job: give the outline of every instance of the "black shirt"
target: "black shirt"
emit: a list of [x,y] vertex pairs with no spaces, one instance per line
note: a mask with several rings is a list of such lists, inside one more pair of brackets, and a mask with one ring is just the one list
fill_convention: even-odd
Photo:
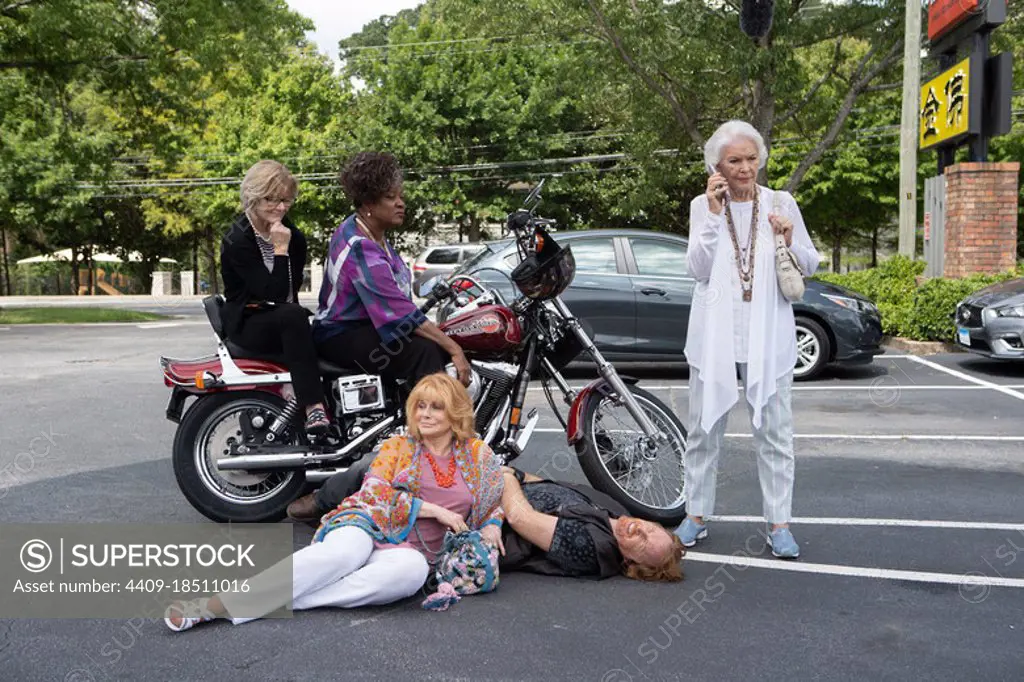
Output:
[[536,511],[559,517],[550,548],[547,553],[516,535],[506,523],[503,530],[506,554],[501,560],[501,570],[524,570],[550,575],[605,578],[620,574],[623,560],[613,533],[610,520],[627,514],[625,508],[606,495],[586,486],[543,481],[523,484],[522,488],[525,496]]

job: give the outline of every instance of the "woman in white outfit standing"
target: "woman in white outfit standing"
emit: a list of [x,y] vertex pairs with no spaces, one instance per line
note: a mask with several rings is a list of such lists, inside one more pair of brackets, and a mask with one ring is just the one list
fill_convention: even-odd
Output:
[[689,411],[690,429],[685,461],[688,516],[676,532],[688,548],[709,535],[704,518],[714,512],[718,460],[730,409],[738,402],[737,369],[742,379],[755,442],[765,521],[769,524],[768,542],[777,558],[797,558],[800,548],[789,529],[794,481],[793,426],[791,392],[796,357],[795,326],[792,306],[779,289],[775,265],[774,236],[782,233],[804,274],[814,274],[821,259],[809,236],[793,196],[757,184],[758,171],[767,163],[767,151],[762,137],[751,124],[732,120],[721,126],[705,144],[704,158],[710,174],[705,193],[691,201],[688,269],[697,282],[689,322],[685,352],[690,369]]

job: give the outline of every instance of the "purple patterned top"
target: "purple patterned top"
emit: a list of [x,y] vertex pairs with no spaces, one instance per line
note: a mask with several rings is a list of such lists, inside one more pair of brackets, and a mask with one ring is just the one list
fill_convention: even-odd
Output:
[[408,336],[428,319],[412,301],[412,277],[407,265],[387,240],[383,249],[374,241],[365,236],[352,215],[343,222],[332,236],[314,324],[314,337],[319,342],[350,329],[357,323],[369,320],[385,343]]

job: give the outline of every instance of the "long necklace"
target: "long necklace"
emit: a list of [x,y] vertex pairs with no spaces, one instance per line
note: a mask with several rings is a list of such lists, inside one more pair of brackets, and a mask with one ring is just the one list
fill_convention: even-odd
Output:
[[372,232],[369,228],[357,215],[356,220],[358,227],[363,231],[365,235],[381,247],[381,249],[386,250],[385,242],[374,237]]
[[726,216],[729,230],[734,249],[741,285],[743,301],[749,303],[752,299],[752,294],[759,214],[758,192],[755,187],[753,200],[751,226],[747,245],[742,254],[738,241],[737,233],[728,199],[726,197]]
[[453,452],[451,453],[448,465],[447,472],[441,471],[435,460],[429,451],[424,451],[429,465],[433,472],[436,482],[443,488],[451,488],[455,483],[455,477],[457,469],[457,462]]
[[268,244],[273,244],[272,239],[263,235],[256,227],[256,222],[247,210],[245,214],[251,225],[254,233],[264,242]]

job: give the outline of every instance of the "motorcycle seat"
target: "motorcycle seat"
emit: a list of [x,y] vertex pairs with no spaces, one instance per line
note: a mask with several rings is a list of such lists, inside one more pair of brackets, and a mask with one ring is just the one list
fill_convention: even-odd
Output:
[[205,297],[202,301],[203,306],[211,326],[217,335],[221,340],[225,340],[224,325],[221,314],[225,301],[224,297],[219,294],[215,294]]
[[[251,359],[272,362],[286,366],[284,355],[277,353],[264,353],[245,348],[229,340],[224,340],[225,346],[234,359]],[[329,380],[335,378],[357,374],[361,374],[362,370],[345,368],[318,357],[319,371],[322,377]]]

